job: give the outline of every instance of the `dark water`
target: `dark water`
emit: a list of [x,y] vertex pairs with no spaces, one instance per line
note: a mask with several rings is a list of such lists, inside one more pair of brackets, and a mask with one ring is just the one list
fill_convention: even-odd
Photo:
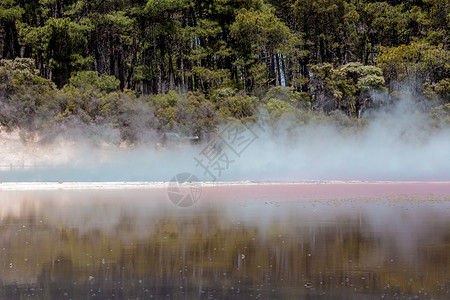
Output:
[[450,195],[400,195],[331,197],[296,196],[279,193],[252,193],[257,187],[249,188],[246,193],[212,189],[205,193],[197,205],[186,209],[177,208],[167,199],[166,190],[108,190],[0,191],[0,298],[7,299],[215,299],[450,299]]

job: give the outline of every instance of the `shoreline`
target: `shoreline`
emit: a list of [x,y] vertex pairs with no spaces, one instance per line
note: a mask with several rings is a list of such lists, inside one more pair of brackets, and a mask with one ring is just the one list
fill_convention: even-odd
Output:
[[[346,188],[347,191],[351,190],[372,189],[369,187],[383,189],[382,187],[407,192],[407,194],[418,192],[432,194],[437,191],[433,188],[438,188],[446,194],[450,194],[450,181],[389,181],[327,180],[313,180],[309,181],[288,181],[284,182],[276,181],[240,181],[218,182],[191,182],[185,183],[179,188],[232,189],[239,189],[257,187],[266,190],[278,189],[283,187],[289,190],[302,187],[309,189],[330,189],[335,192],[341,187]],[[168,187],[171,182],[167,181],[161,181],[159,182],[0,182],[0,191],[19,191],[42,190],[107,190],[116,189],[120,190],[125,189],[164,189]],[[399,189],[393,187],[404,187]],[[412,188],[410,190],[404,188]]]

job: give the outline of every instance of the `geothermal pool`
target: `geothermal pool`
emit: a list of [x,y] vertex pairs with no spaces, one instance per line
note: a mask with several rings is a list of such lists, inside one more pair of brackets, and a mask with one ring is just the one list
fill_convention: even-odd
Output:
[[176,206],[168,196],[167,184],[143,183],[0,183],[0,299],[11,299],[32,297],[50,299],[170,299],[174,298],[197,299],[247,299],[251,298],[278,299],[304,298],[313,299],[450,299],[450,182],[306,182],[301,184],[261,183],[240,183],[198,184],[181,188],[180,193],[189,193],[192,188],[199,189],[198,202],[187,208]]

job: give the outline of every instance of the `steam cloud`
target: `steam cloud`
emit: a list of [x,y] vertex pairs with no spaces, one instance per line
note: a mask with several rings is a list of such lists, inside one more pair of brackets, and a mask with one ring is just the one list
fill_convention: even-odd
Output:
[[[256,126],[250,129],[259,136],[238,156],[223,149],[230,157],[228,168],[221,171],[216,181],[293,181],[328,180],[450,180],[450,128],[437,129],[430,126],[426,114],[419,112],[414,101],[410,97],[406,97],[394,106],[385,111],[381,110],[368,112],[365,117],[369,124],[362,130],[338,129],[335,124],[313,124],[301,126],[292,126],[292,122],[285,120],[272,127],[260,128]],[[194,174],[201,180],[213,181],[194,160],[204,148],[205,144],[184,148],[157,150],[154,136],[145,145],[131,149],[113,148],[102,147],[100,141],[92,142],[101,135],[101,141],[108,141],[117,140],[118,134],[113,129],[97,128],[99,135],[84,136],[84,130],[73,131],[45,146],[30,145],[26,147],[13,141],[11,137],[4,134],[0,141],[1,160],[0,181],[168,181],[176,174],[186,172]],[[25,169],[7,169],[14,162],[37,167]]]

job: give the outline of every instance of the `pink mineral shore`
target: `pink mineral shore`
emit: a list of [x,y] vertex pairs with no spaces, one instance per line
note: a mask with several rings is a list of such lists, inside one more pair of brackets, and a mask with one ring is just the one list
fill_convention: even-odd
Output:
[[[189,183],[180,187],[181,191],[185,189],[193,188],[197,188],[201,190],[202,198],[210,196],[214,198],[218,196],[230,198],[252,196],[258,198],[268,196],[274,196],[286,198],[299,197],[359,197],[405,195],[433,195],[450,196],[450,181],[432,182],[402,182],[398,181],[380,182],[328,181],[320,182],[285,183],[263,182],[217,182],[219,183],[206,182],[202,183],[198,182]],[[0,191],[41,190],[109,190],[124,191],[132,189],[138,189],[145,193],[150,192],[155,195],[166,195],[169,183],[159,182],[72,182],[57,183],[55,182],[49,183],[9,183],[3,182],[0,186]]]
[[275,184],[228,185],[222,184],[215,186],[202,187],[202,197],[226,196],[231,198],[236,197],[244,197],[249,196],[256,197],[260,196],[267,197],[274,196],[286,198],[307,197],[330,197],[334,198],[351,197],[372,197],[402,195],[432,195],[449,196],[450,200],[450,182],[397,182],[381,183],[377,182],[371,183],[348,183],[343,182],[339,183],[317,183],[285,184],[281,183]]

